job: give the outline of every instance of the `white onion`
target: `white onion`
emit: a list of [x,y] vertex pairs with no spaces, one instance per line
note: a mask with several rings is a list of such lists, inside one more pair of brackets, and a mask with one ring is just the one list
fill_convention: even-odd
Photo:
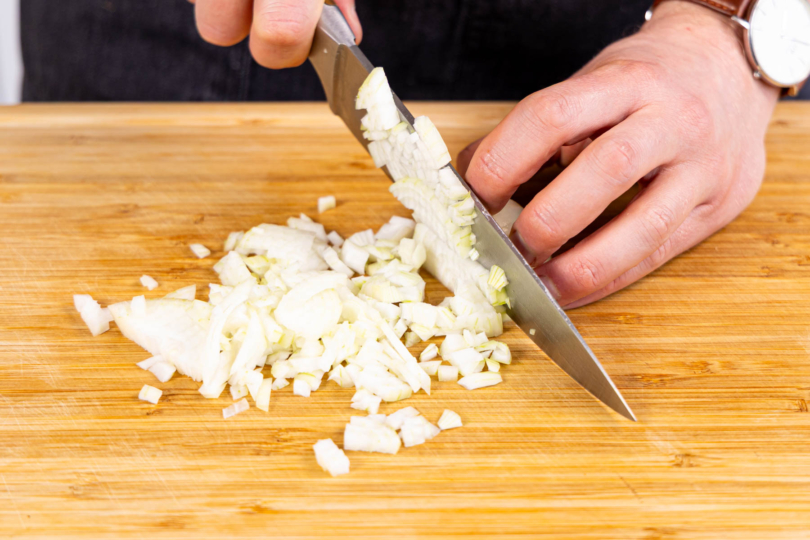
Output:
[[354,422],[354,416],[351,423],[345,425],[344,436],[344,449],[351,451],[377,452],[391,454],[396,454],[401,445],[400,439],[396,432],[386,425],[374,422],[369,422],[365,425],[359,425]]
[[443,382],[450,381],[455,381],[458,379],[458,375],[459,371],[457,367],[453,366],[439,366],[437,373],[438,373],[438,380]]
[[438,422],[438,427],[442,430],[452,429],[455,428],[462,427],[462,422],[460,416],[452,410],[445,409],[443,413]]
[[438,353],[438,348],[435,344],[431,343],[421,353],[419,358],[420,362],[426,362],[432,360],[437,357]]
[[420,362],[419,365],[427,374],[431,376],[435,376],[442,362],[441,360],[432,361]]
[[344,242],[343,238],[336,231],[332,231],[327,234],[327,238],[330,244],[337,248],[341,247]]
[[480,372],[468,375],[459,380],[458,384],[469,390],[473,390],[484,387],[492,386],[500,383],[502,380],[500,373],[494,372]]
[[203,245],[198,243],[194,243],[189,246],[194,255],[201,259],[208,257],[211,253],[211,251]]
[[151,277],[147,275],[143,275],[140,279],[140,283],[149,290],[153,290],[159,286],[157,281]]
[[102,309],[98,303],[89,295],[74,295],[74,305],[93,336],[97,336],[109,330],[109,323],[112,319],[109,312]]
[[241,400],[222,410],[224,420],[236,415],[249,409],[249,405],[247,399],[241,399]]
[[333,477],[349,473],[350,467],[349,459],[341,449],[330,439],[324,439],[316,442],[313,447],[318,465]]
[[139,395],[139,399],[145,401],[149,402],[153,404],[157,404],[163,392],[159,389],[148,385],[144,385],[140,391]]
[[317,201],[318,213],[322,213],[327,211],[336,207],[336,198],[332,195],[327,196],[319,197]]

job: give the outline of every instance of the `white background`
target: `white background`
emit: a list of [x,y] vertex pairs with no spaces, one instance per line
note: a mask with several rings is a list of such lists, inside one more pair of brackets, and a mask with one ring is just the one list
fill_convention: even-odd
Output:
[[19,0],[0,0],[0,105],[18,103],[21,95],[22,65],[19,38]]

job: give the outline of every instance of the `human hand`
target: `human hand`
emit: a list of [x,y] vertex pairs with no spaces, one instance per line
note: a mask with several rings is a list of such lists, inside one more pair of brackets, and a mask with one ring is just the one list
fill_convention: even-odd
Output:
[[[657,8],[654,17],[637,34],[612,44],[570,79],[536,93],[521,101],[491,134],[467,147],[458,157],[459,170],[493,213],[503,207],[518,186],[530,179],[547,160],[562,150],[562,159],[567,168],[529,203],[513,226],[512,238],[561,305],[570,308],[588,304],[629,285],[727,225],[751,202],[761,183],[765,168],[764,135],[779,92],[755,80],[730,21],[698,5],[668,1]],[[548,257],[597,218],[609,204],[641,179],[642,191],[620,215],[568,251],[548,261]]]
[[[265,68],[278,69],[298,66],[307,59],[317,25],[325,0],[188,0],[195,5],[195,13],[198,30],[203,39],[215,45],[228,46],[238,43],[250,35],[250,51],[256,61]],[[334,0],[354,32],[358,45],[362,37],[362,30],[355,8],[355,0]]]

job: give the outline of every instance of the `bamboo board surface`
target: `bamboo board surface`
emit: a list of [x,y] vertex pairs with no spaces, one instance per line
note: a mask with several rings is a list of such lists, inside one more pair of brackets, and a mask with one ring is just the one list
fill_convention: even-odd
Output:
[[[317,439],[332,437],[340,446],[352,391],[328,383],[309,400],[293,396],[290,388],[273,393],[269,415],[254,408],[224,422],[221,411],[231,399],[204,400],[191,380],[178,376],[163,385],[134,365],[149,355],[115,330],[93,339],[71,305],[73,293],[90,293],[104,305],[143,294],[153,298],[190,283],[206,289],[228,232],[306,212],[344,236],[407,213],[388,193],[388,181],[323,103],[268,105],[42,105],[0,109],[0,538],[389,538],[475,536],[483,538],[662,539],[810,539],[810,104],[780,104],[768,137],[769,165],[764,187],[752,206],[722,232],[625,291],[569,314],[641,420],[634,424],[609,411],[573,382],[513,327],[504,336],[516,357],[499,386],[469,393],[454,383],[435,383],[434,393],[380,409],[387,413],[412,404],[435,423],[444,407],[459,412],[466,425],[394,456],[351,452],[351,475],[332,479],[318,468],[311,447]],[[464,145],[489,131],[510,109],[510,104],[415,103],[410,110],[431,116],[456,154]],[[136,399],[145,382],[165,389],[157,407]],[[336,194],[339,208],[316,217],[316,197]],[[198,261],[187,248],[194,241],[210,246],[215,255]],[[137,281],[143,273],[156,278],[161,286],[150,294]],[[439,302],[444,290],[431,281],[428,298]]]

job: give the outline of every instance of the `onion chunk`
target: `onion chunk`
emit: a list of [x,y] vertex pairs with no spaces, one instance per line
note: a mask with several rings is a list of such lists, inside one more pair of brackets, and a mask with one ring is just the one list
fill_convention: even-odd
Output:
[[324,439],[318,441],[313,447],[318,465],[333,477],[349,473],[350,465],[349,459],[341,449],[330,439]]

